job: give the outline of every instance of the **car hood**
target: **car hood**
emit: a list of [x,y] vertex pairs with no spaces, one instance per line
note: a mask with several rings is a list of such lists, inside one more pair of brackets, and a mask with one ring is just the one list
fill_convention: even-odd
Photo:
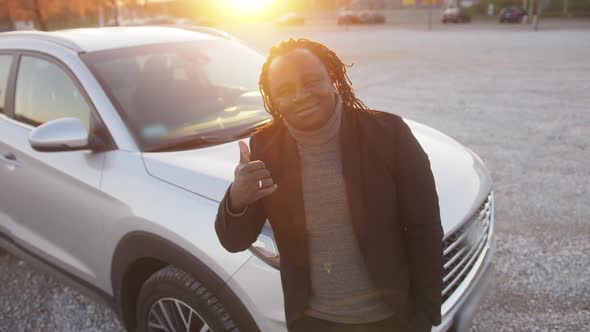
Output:
[[[488,171],[480,158],[468,149],[451,138],[431,128],[413,121],[406,120],[412,131],[428,155],[436,184],[443,227],[446,233],[455,228],[478,209],[491,190],[491,179]],[[232,142],[211,147],[194,150],[175,152],[143,153],[143,158],[147,171],[154,177],[209,199],[219,202],[223,197],[234,176],[234,170],[239,160],[239,148],[237,142]]]

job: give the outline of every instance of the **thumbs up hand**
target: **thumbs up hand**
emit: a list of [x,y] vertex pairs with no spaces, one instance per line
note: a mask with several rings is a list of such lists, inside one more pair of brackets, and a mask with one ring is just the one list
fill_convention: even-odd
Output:
[[249,205],[273,193],[279,187],[273,181],[269,172],[263,162],[259,160],[251,161],[250,156],[250,152],[247,144],[243,141],[239,141],[240,153],[240,159],[239,163],[235,169],[234,176],[234,181],[230,190],[230,211],[237,212],[242,211]]

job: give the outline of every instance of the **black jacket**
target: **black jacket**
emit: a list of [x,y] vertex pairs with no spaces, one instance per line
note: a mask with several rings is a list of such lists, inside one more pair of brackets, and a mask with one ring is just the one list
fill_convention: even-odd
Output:
[[[371,278],[377,288],[386,294],[386,300],[399,318],[411,321],[422,320],[418,325],[439,325],[441,318],[443,262],[442,231],[437,195],[428,157],[402,118],[396,115],[377,111],[365,112],[344,107],[340,132],[342,164],[354,231]],[[248,249],[256,240],[267,217],[271,224],[280,255],[280,267],[288,328],[303,315],[311,292],[308,248],[302,192],[300,162],[296,144],[280,120],[252,135],[250,142],[252,160],[263,160],[278,188],[273,194],[251,205],[243,217],[233,217],[225,212],[229,189],[220,205],[215,226],[221,244],[231,253]]]

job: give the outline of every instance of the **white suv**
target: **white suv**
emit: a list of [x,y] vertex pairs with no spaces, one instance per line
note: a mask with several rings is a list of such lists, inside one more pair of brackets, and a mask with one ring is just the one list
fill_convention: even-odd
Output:
[[[11,32],[0,34],[0,246],[15,254],[42,264],[113,307],[129,331],[286,331],[279,267],[279,256],[268,224],[249,251],[228,253],[220,244],[213,227],[218,205],[232,178],[238,159],[236,139],[247,139],[251,132],[271,119],[262,106],[257,80],[264,57],[224,33],[210,29],[185,29],[156,27],[69,30],[54,32]],[[407,120],[429,157],[436,182],[444,231],[445,263],[443,321],[434,331],[461,330],[467,327],[490,279],[494,247],[493,226],[493,198],[489,173],[479,158],[468,149],[438,131]]]

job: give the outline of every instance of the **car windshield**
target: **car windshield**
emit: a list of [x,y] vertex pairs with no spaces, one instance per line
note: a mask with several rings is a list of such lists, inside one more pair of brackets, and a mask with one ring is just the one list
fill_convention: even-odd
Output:
[[258,79],[264,58],[253,50],[235,41],[218,39],[143,46],[93,52],[81,56],[100,83],[128,124],[142,151],[166,151],[192,149],[229,141],[247,135],[260,125],[270,120],[270,115],[264,110],[258,87]]

